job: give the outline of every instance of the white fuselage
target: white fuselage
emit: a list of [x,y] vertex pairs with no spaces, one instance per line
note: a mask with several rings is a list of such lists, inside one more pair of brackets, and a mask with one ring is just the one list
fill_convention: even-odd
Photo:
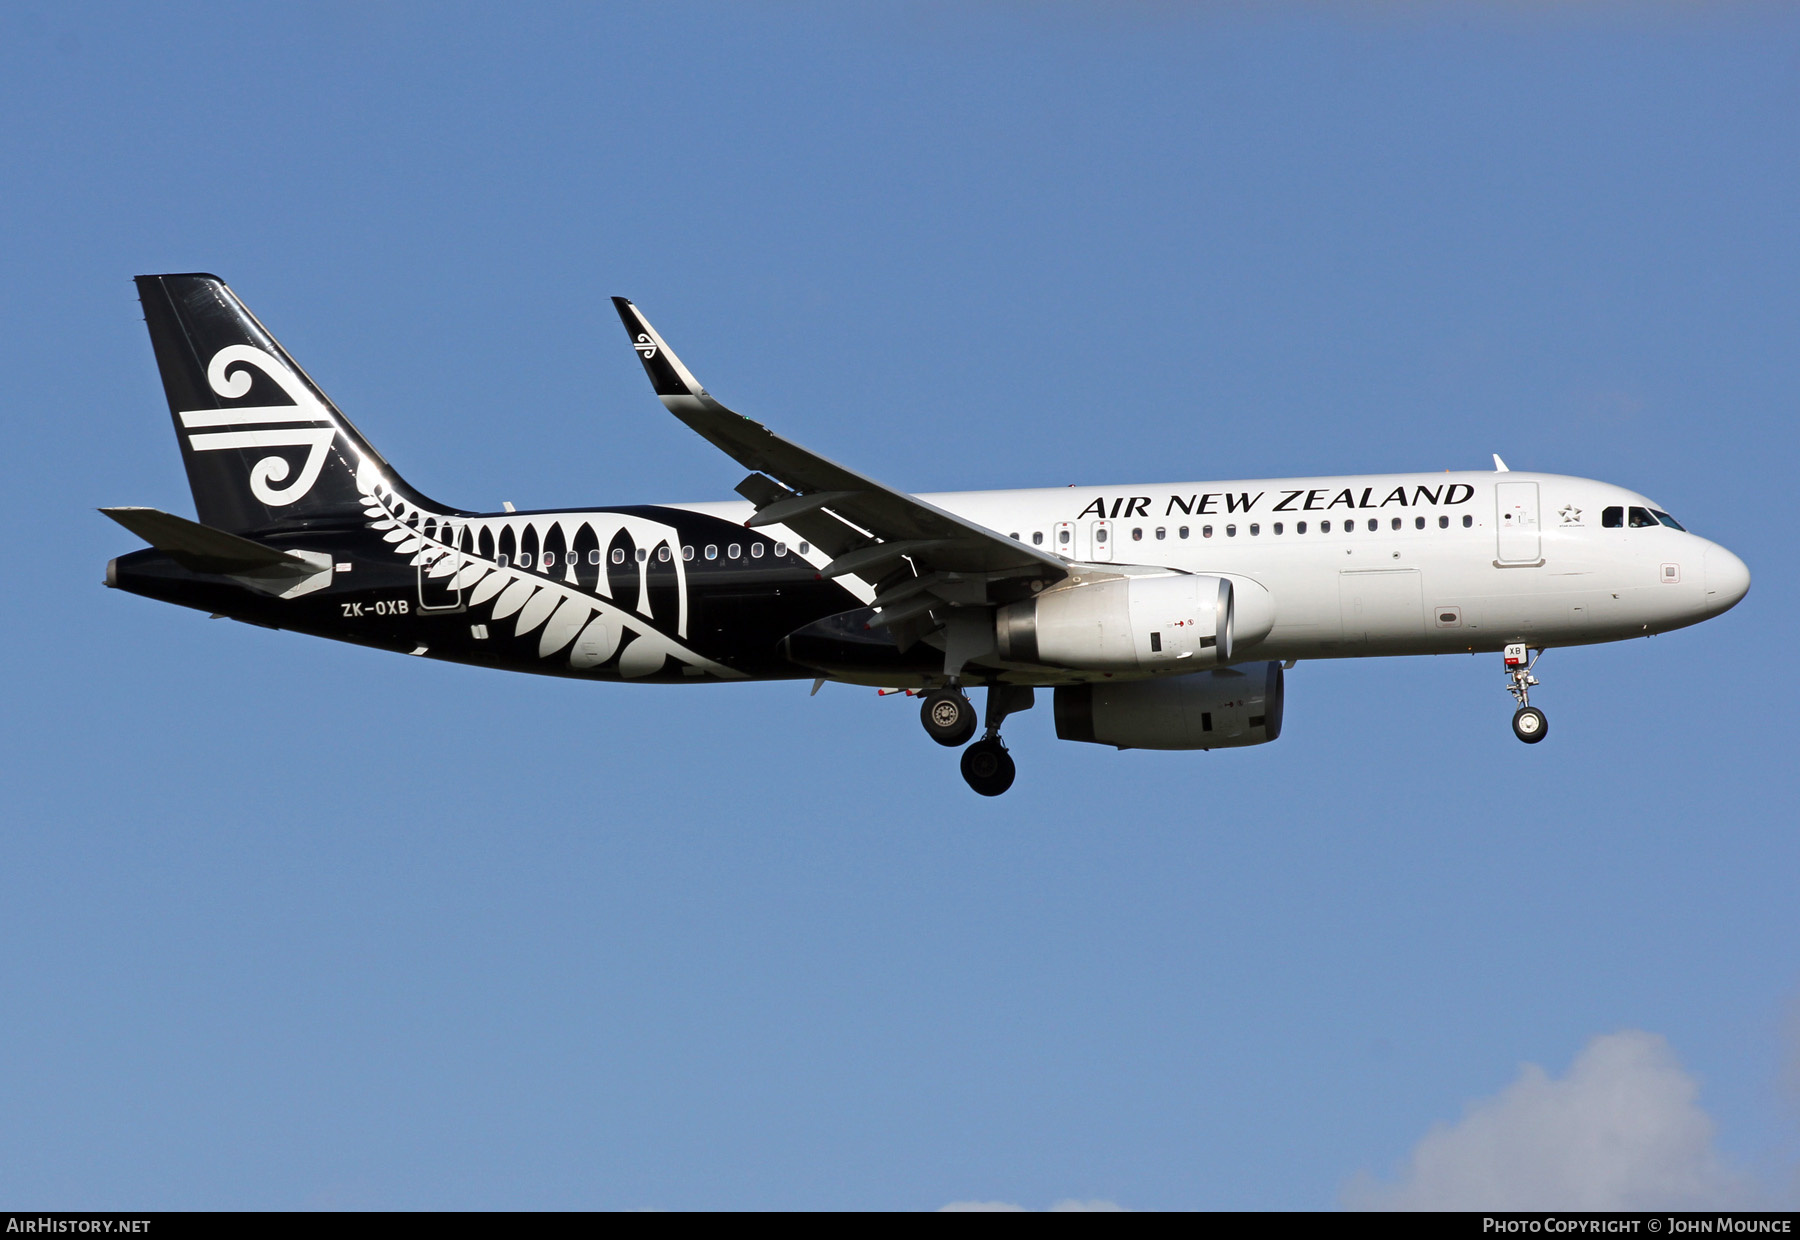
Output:
[[[1740,559],[1719,545],[1667,525],[1603,527],[1606,510],[1657,509],[1646,497],[1606,483],[1573,477],[1515,471],[1390,475],[953,493],[920,496],[924,501],[1082,564],[1147,566],[1216,574],[1258,584],[1272,597],[1276,622],[1267,637],[1240,655],[1262,660],[1489,651],[1515,642],[1541,648],[1618,640],[1685,627],[1729,609],[1748,591],[1750,573]],[[749,504],[679,505],[740,522],[752,512]]]

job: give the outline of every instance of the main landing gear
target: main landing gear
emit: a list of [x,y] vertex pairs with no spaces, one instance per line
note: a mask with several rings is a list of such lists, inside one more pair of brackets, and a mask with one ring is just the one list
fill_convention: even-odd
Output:
[[[978,795],[999,796],[1011,787],[1016,775],[1016,766],[1000,737],[1000,727],[1007,715],[1033,707],[1036,695],[1030,687],[996,684],[988,688],[984,737],[964,750],[960,765],[964,779]],[[959,687],[954,685],[926,693],[921,708],[921,721],[927,733],[939,743],[949,747],[960,746],[972,736],[977,726],[973,705]]]
[[991,797],[1000,795],[1010,788],[1016,776],[1016,765],[998,735],[980,740],[969,746],[963,753],[960,764],[963,777],[972,789],[981,795]]
[[1529,689],[1541,682],[1531,673],[1543,651],[1527,659],[1528,649],[1523,644],[1507,645],[1504,654],[1505,667],[1509,680],[1508,690],[1520,705],[1512,720],[1513,731],[1519,740],[1528,744],[1539,743],[1547,734],[1548,725],[1545,713],[1529,704]]
[[977,725],[974,707],[959,687],[947,687],[925,694],[921,707],[921,721],[928,735],[939,744],[948,747],[960,747],[974,734]]

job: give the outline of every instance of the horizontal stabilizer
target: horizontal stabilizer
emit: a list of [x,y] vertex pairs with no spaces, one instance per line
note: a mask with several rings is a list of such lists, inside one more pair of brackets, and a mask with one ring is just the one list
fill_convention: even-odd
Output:
[[149,507],[117,507],[98,510],[190,570],[214,574],[273,573],[314,574],[318,567],[302,558],[249,539]]

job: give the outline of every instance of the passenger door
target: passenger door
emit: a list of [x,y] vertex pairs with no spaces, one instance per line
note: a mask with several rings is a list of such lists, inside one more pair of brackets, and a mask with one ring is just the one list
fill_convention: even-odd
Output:
[[1539,488],[1536,482],[1501,482],[1496,485],[1497,560],[1503,564],[1536,564],[1542,562],[1539,514]]
[[453,549],[430,566],[421,562],[418,568],[419,605],[422,611],[445,611],[460,610],[463,604],[460,585],[462,572],[468,561],[464,551],[466,527],[458,523],[447,540]]

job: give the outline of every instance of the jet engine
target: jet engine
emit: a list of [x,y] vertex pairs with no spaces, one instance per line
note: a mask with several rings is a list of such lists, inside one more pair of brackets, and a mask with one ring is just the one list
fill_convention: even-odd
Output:
[[1083,584],[1062,584],[1031,599],[1001,607],[996,616],[996,648],[1002,660],[1084,670],[1177,672],[1229,663],[1234,650],[1257,642],[1273,628],[1274,608],[1269,593],[1253,581],[1210,575],[1178,575],[1112,577]]
[[1276,740],[1281,732],[1284,702],[1282,665],[1277,661],[1146,680],[1058,687],[1054,693],[1055,728],[1060,739],[1112,745],[1120,749],[1189,750],[1248,746]]

